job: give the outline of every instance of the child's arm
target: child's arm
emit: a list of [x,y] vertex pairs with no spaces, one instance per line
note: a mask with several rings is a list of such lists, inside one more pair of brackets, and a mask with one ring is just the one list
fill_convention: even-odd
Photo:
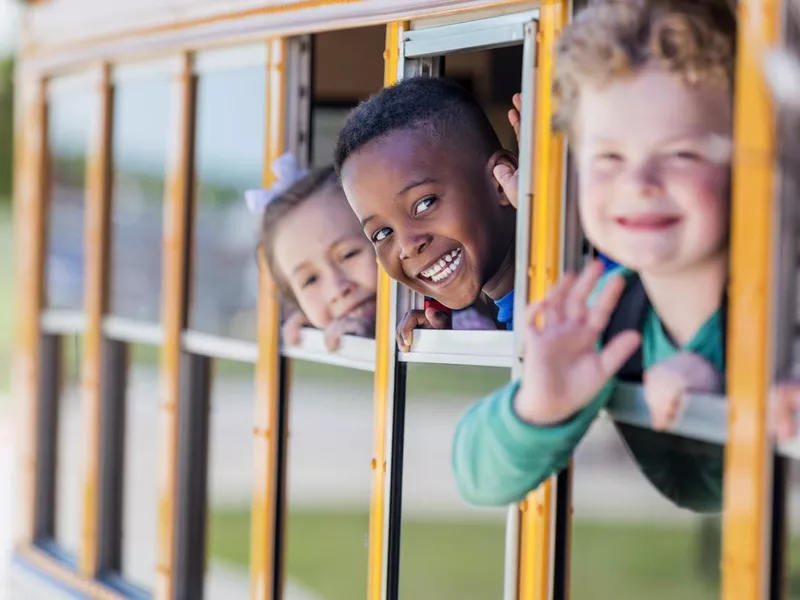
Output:
[[[476,504],[506,504],[520,499],[547,477],[565,466],[574,449],[613,390],[612,376],[632,354],[640,343],[639,333],[631,331],[621,332],[600,351],[594,346],[624,288],[624,279],[618,276],[609,278],[591,307],[587,307],[587,299],[603,272],[602,263],[594,262],[577,280],[568,274],[555,286],[546,300],[530,308],[526,319],[524,364],[522,381],[508,386],[492,394],[470,410],[459,424],[454,441],[453,468],[460,494],[469,502]],[[545,319],[541,328],[536,324],[540,316]]]
[[690,352],[680,352],[674,356],[653,366],[645,372],[643,379],[645,399],[651,414],[654,431],[618,424],[619,430],[640,468],[653,485],[676,505],[698,512],[717,512],[721,509],[722,495],[723,453],[722,447],[712,444],[691,441],[666,435],[657,431],[669,428],[680,415],[687,392],[717,393],[723,389],[723,377],[713,366],[698,355]]
[[494,392],[471,408],[458,424],[453,443],[452,467],[459,492],[463,499],[472,505],[498,506],[518,502],[545,480],[567,466],[575,448],[613,391],[613,382],[609,382],[591,404],[561,424],[546,426],[537,426],[520,419],[514,408],[514,400],[519,392],[520,382],[516,381]]

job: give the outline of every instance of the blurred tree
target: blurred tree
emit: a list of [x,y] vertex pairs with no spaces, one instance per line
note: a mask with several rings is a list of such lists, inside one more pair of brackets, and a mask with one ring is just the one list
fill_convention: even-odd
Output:
[[6,203],[10,201],[12,185],[13,141],[13,74],[14,62],[12,57],[1,57],[0,62],[0,202]]

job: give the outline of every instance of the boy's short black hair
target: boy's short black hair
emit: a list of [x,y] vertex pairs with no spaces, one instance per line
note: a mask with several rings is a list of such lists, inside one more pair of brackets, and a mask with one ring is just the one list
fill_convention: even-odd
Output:
[[352,111],[338,137],[335,152],[334,163],[338,174],[349,156],[376,139],[395,131],[420,128],[438,136],[452,136],[460,149],[470,150],[487,159],[502,146],[496,133],[483,110],[472,95],[465,89],[454,82],[444,78],[419,76],[407,79],[381,90]]

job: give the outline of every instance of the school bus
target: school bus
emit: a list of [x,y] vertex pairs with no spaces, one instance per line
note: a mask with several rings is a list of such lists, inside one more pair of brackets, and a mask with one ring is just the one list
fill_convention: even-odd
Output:
[[[240,215],[242,190],[272,184],[271,162],[289,149],[307,165],[330,161],[333,141],[350,108],[381,87],[413,75],[452,77],[472,89],[508,147],[519,150],[521,187],[516,249],[517,312],[543,295],[565,269],[579,268],[587,253],[578,225],[566,141],[550,131],[552,46],[574,9],[566,0],[227,0],[141,0],[134,2],[30,0],[23,5],[16,85],[14,224],[18,302],[13,370],[13,399],[23,410],[16,542],[7,585],[9,598],[299,598],[496,598],[530,600],[576,598],[677,597],[740,600],[789,597],[794,591],[789,516],[792,497],[788,474],[800,445],[772,446],[767,434],[768,392],[774,380],[792,375],[795,310],[795,219],[791,186],[776,175],[779,120],[760,72],[760,53],[787,34],[784,2],[740,0],[735,99],[735,148],[733,180],[727,398],[692,397],[673,435],[725,445],[726,484],[720,534],[704,526],[699,562],[710,562],[711,581],[699,582],[685,513],[654,528],[657,499],[642,492],[642,482],[598,467],[599,451],[546,483],[520,504],[467,525],[452,502],[436,502],[447,493],[448,428],[425,429],[439,418],[427,399],[410,400],[418,373],[469,401],[520,371],[520,332],[417,331],[411,352],[397,352],[393,333],[399,316],[422,300],[380,273],[376,340],[347,337],[337,353],[325,352],[320,332],[305,330],[300,347],[281,346],[279,305],[273,285],[254,260],[256,222]],[[246,373],[241,427],[225,430],[214,448],[246,448],[223,464],[223,476],[242,469],[250,475],[247,519],[214,521],[209,493],[215,453],[210,447],[230,389],[217,386],[227,368]],[[292,403],[293,373],[314,364],[342,372],[343,389],[367,381],[369,400],[346,411],[339,405]],[[292,519],[297,490],[328,478],[364,501],[353,546],[345,511],[330,510],[321,521]],[[212,576],[208,549],[230,536],[231,553],[247,556],[246,584],[240,588]],[[306,479],[295,478],[295,438],[334,431],[338,450],[328,457],[324,445],[306,448]],[[629,399],[611,407],[611,418],[649,428],[635,385]],[[602,530],[583,525],[582,516],[604,511],[651,521],[645,529],[622,519]],[[504,117],[512,95],[522,89],[524,101],[519,146]],[[323,573],[316,595],[298,591],[292,580],[305,568]],[[135,394],[151,401],[153,419],[142,425],[128,405]],[[369,444],[351,452],[352,479],[337,453],[365,436]],[[414,467],[439,461],[446,467],[432,477],[415,479]],[[131,386],[149,359],[156,377]],[[332,574],[348,571],[348,585],[333,590]],[[408,512],[413,505],[435,516],[418,522]],[[303,545],[325,549],[321,556],[293,553]],[[484,389],[469,389],[469,373],[479,373]],[[332,394],[327,384],[309,388],[313,397]],[[338,497],[333,493],[320,501],[331,509]],[[138,441],[130,441],[132,424],[140,423]],[[151,499],[151,510],[129,515]],[[317,429],[300,426],[317,416]],[[145,455],[151,462],[129,467]]]

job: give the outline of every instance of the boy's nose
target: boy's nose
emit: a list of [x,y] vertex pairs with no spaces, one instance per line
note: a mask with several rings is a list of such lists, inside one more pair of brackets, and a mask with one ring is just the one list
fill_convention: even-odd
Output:
[[403,240],[400,249],[400,258],[404,260],[410,258],[420,255],[429,244],[431,240],[430,236],[426,235],[417,235]]
[[663,191],[663,187],[657,166],[649,162],[632,169],[629,178],[629,183],[637,195],[643,198],[654,198],[661,195]]

